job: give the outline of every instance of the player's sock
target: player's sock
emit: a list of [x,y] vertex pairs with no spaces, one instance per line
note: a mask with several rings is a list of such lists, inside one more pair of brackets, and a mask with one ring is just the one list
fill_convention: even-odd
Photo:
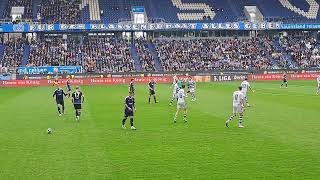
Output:
[[130,118],[130,124],[132,128],[133,125],[133,118]]
[[128,118],[124,118],[122,121],[122,125],[125,125],[125,123],[127,119]]
[[64,104],[62,107],[62,112],[64,115],[65,108]]
[[154,95],[154,102],[157,103],[156,97]]
[[58,110],[59,114],[61,114],[61,110],[59,106],[58,105]]
[[178,116],[178,112],[176,112],[174,119],[175,124]]
[[170,102],[170,105],[172,105],[174,98],[172,98]]
[[240,116],[239,119],[239,126],[243,126],[243,116]]
[[187,115],[185,113],[183,119],[186,123],[187,121]]
[[150,103],[151,96],[149,96],[149,98],[148,102]]
[[237,115],[233,115],[230,117],[229,118],[227,121],[227,123],[231,122],[236,116]]

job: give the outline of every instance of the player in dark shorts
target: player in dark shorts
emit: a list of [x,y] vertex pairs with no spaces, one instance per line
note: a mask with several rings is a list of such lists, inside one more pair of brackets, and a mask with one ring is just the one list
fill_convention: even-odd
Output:
[[285,85],[287,89],[288,85],[287,75],[285,73],[283,76],[283,81],[280,87],[281,87],[282,89],[283,85]]
[[[66,96],[66,95],[63,90],[63,88],[62,90],[59,86],[54,92],[53,94],[53,98],[55,98],[59,114],[59,116],[63,116],[61,115],[64,114],[65,109],[64,102],[64,96]],[[62,112],[61,110],[62,108]]]
[[132,92],[129,92],[129,97],[128,95],[125,99],[124,106],[125,104],[124,111],[124,117],[122,121],[122,128],[125,129],[126,129],[125,123],[128,117],[130,118],[130,119],[131,130],[136,130],[136,129],[133,124],[133,120],[135,109],[136,111],[135,106],[135,102],[134,97]]
[[66,82],[67,96],[69,98],[70,98],[71,92],[71,85],[69,77]]
[[82,105],[84,101],[84,97],[83,93],[79,90],[79,87],[76,87],[76,89],[74,93],[72,93],[72,102],[74,105],[75,113],[76,117],[76,121],[79,122],[80,120]]
[[130,91],[133,95],[134,97],[135,93],[134,80],[135,79],[131,79],[129,86],[129,93]]
[[156,97],[155,93],[156,95],[155,90],[155,84],[156,84],[154,80],[152,78],[148,85],[149,89],[149,101],[148,101],[150,104],[151,96],[153,96],[154,102],[157,103]]

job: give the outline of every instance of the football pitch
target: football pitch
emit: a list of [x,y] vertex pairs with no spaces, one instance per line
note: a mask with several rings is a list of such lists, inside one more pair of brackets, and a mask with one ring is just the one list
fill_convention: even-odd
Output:
[[[251,86],[255,89],[256,93],[249,93],[249,101],[252,107],[246,109],[244,119],[245,128],[240,130],[237,126],[237,118],[232,121],[229,128],[225,128],[225,120],[232,114],[232,94],[241,82],[213,83],[197,83],[197,101],[192,103],[188,97],[188,123],[183,123],[181,114],[176,124],[172,123],[176,106],[168,106],[172,91],[169,84],[159,84],[155,86],[159,104],[147,104],[148,92],[147,85],[136,84],[136,106],[137,110],[134,119],[136,131],[129,130],[129,119],[126,130],[121,129],[121,121],[123,116],[124,100],[128,90],[128,85],[101,86],[86,86],[80,87],[86,98],[80,123],[75,122],[73,106],[68,98],[66,102],[66,115],[59,117],[57,111],[55,101],[52,96],[55,87],[11,88],[0,88],[0,179],[319,179],[320,175],[320,121],[319,117],[320,96],[315,96],[316,88],[316,81],[289,81],[289,89],[279,89],[280,82],[251,82]],[[49,135],[46,132],[47,128],[53,128],[53,133]]]

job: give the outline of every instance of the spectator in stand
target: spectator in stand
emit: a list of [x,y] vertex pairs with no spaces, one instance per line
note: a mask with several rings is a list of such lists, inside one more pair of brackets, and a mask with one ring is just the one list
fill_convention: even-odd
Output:
[[132,59],[128,43],[121,39],[102,37],[89,36],[84,39],[84,43],[81,47],[82,59],[82,64],[83,68],[87,71],[94,72],[108,72],[112,73],[121,72],[131,72],[135,71],[134,61]]
[[151,53],[148,47],[147,41],[146,41],[142,39],[137,39],[135,43],[135,46],[137,50],[137,53],[139,57],[143,70],[149,72],[155,71],[155,65],[154,58]]
[[24,49],[24,39],[22,38],[18,38],[14,39],[11,39],[3,44],[5,45],[3,58],[1,61],[1,67],[17,67],[21,65]]
[[75,47],[76,43],[74,39],[70,38],[66,40],[61,39],[63,38],[51,37],[41,37],[43,38],[39,38],[35,43],[35,41],[31,43],[31,51],[29,57],[29,62],[28,66],[73,66],[80,65],[80,63],[76,61],[76,52],[77,48]]
[[12,19],[11,18],[11,11],[12,7],[23,7],[25,8],[23,17],[21,18],[26,19],[32,19],[32,0],[9,0],[6,8],[3,13],[3,17]]
[[174,40],[162,39],[156,41],[156,49],[162,65],[165,71],[205,71],[217,69],[236,70],[270,69],[272,67],[270,62],[262,48],[258,47],[258,42],[253,39],[196,39]]
[[46,23],[51,24],[57,23],[68,24],[79,24],[80,22],[80,8],[81,0],[42,0],[41,8],[40,11],[40,15]]
[[31,50],[29,58],[29,66],[82,66],[85,72],[132,72],[135,70],[133,58],[132,60],[128,44],[124,40],[118,39],[112,39],[104,37],[88,36],[82,40],[78,40],[72,37],[68,37],[68,39],[64,39],[60,37],[43,37],[39,39],[31,44]]
[[288,37],[284,38],[281,42],[282,45],[295,63],[297,67],[301,68],[305,68],[320,67],[320,57],[319,46],[316,40],[317,39],[312,38],[300,37],[296,37],[292,36],[294,37]]

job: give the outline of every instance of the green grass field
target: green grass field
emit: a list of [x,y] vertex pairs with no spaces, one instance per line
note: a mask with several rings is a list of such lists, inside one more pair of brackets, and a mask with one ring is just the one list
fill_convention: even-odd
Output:
[[[230,127],[226,128],[224,122],[231,115],[232,107],[232,94],[240,82],[198,84],[198,102],[188,102],[189,111],[188,123],[184,123],[181,116],[177,124],[173,124],[173,116],[176,108],[168,106],[171,90],[168,84],[157,85],[159,104],[147,104],[147,97],[148,93],[146,85],[136,85],[136,108],[135,125],[138,131],[125,130],[121,129],[121,120],[123,116],[123,101],[127,93],[127,85],[103,86],[87,86],[81,87],[86,97],[81,123],[75,123],[73,107],[69,99],[66,105],[66,116],[58,117],[55,102],[52,98],[53,87],[15,88],[0,89],[0,179],[185,179],[320,179],[320,141],[319,134],[320,130],[319,107],[320,97],[315,95],[316,86],[314,81],[291,81],[288,89],[279,89],[279,82],[251,82],[252,87],[257,91],[249,94],[249,100],[252,105],[246,112],[244,119],[246,128],[242,129],[237,128],[237,119],[231,123]],[[55,131],[50,136],[45,132],[50,127]]]

